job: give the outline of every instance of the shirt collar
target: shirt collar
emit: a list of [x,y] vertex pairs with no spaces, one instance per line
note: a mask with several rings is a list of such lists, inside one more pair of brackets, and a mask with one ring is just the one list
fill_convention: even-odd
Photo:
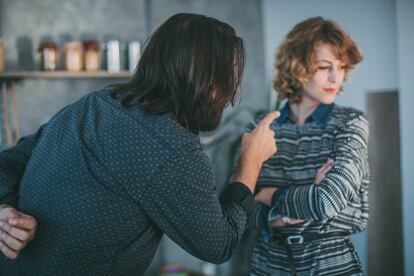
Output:
[[314,112],[307,118],[305,122],[312,121],[312,120],[318,122],[322,124],[326,124],[327,119],[328,119],[331,112],[331,111],[335,105],[334,103],[330,104],[320,104]]
[[289,104],[288,102],[278,111],[280,111],[280,115],[277,119],[277,124],[282,124],[290,117],[289,114]]
[[[305,123],[306,123],[314,121],[318,122],[322,124],[326,124],[326,122],[329,117],[331,111],[335,105],[334,103],[331,104],[320,104],[310,116],[309,115],[305,121]],[[294,119],[290,114],[289,109],[290,111],[289,102],[287,102],[280,111],[280,115],[278,119],[277,120],[277,124],[282,124],[287,120],[288,120],[292,123],[294,123]]]

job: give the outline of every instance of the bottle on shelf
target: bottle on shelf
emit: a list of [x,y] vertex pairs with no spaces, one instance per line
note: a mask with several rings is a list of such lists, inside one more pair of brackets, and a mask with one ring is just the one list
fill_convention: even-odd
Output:
[[40,53],[41,59],[41,69],[45,71],[56,71],[59,63],[59,49],[58,45],[54,42],[48,42],[50,41],[46,42],[42,42],[39,47],[37,51]]
[[65,55],[64,53],[65,59],[65,68],[67,71],[74,72],[78,72],[82,70],[83,68],[83,46],[81,42],[77,41],[70,41],[72,42],[67,42],[64,47]]
[[99,41],[95,40],[85,40],[87,41],[83,41],[84,51],[84,60],[85,70],[88,71],[98,71],[100,68],[100,45]]

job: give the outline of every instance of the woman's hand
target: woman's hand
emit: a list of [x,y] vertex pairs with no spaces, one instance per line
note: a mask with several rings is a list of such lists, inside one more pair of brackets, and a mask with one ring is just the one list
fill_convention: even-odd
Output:
[[271,201],[274,193],[277,192],[278,188],[277,187],[274,187],[270,188],[264,188],[259,191],[255,196],[255,198],[256,202],[261,203],[269,207],[271,207]]
[[16,259],[20,252],[34,237],[37,226],[37,221],[31,216],[22,213],[18,211],[12,207],[7,205],[0,205],[0,250],[6,257],[10,259]]
[[[305,221],[299,219],[284,217],[280,217],[280,218],[270,221],[269,224],[270,226],[275,228],[284,227],[289,225],[293,225],[302,223]],[[329,172],[333,165],[333,159],[328,158],[327,162],[319,169],[315,178],[314,183],[315,185],[319,185],[326,176],[327,173]],[[265,201],[268,199],[267,194],[265,191],[264,194],[260,196],[260,200]],[[257,196],[261,193],[259,192],[256,196],[256,202],[257,200]],[[264,188],[261,192],[265,190]],[[264,202],[261,203],[265,204]],[[270,199],[271,201],[271,196]]]
[[330,171],[332,167],[334,162],[333,159],[329,158],[328,159],[324,165],[319,169],[315,178],[314,183],[315,185],[319,185],[326,176],[326,174]]
[[269,222],[269,226],[275,228],[286,227],[284,226],[299,224],[304,222],[304,220],[297,219],[285,217],[280,217],[280,218],[273,220]]

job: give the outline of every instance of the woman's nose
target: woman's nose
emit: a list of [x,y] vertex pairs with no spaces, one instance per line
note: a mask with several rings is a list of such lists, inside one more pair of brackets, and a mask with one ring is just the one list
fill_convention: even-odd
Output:
[[336,83],[338,75],[339,72],[337,70],[333,69],[334,70],[331,70],[328,77],[328,81],[334,83]]

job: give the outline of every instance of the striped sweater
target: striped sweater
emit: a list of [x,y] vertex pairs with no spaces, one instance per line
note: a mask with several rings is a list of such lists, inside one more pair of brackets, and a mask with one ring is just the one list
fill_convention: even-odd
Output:
[[[362,231],[366,228],[368,217],[368,194],[369,170],[367,154],[368,132],[368,123],[363,113],[355,109],[321,104],[307,120],[304,125],[296,125],[290,117],[288,104],[281,111],[281,116],[270,126],[275,130],[278,150],[276,154],[264,163],[257,184],[258,189],[275,186],[281,188],[286,187],[283,193],[276,201],[271,211],[279,215],[306,220],[301,224],[288,226],[279,229],[282,234],[289,235],[336,232],[347,235]],[[331,238],[321,241],[316,241],[293,248],[295,263],[298,274],[311,275],[357,274],[361,272],[360,264],[354,248],[348,238]],[[252,260],[252,275],[289,275],[289,267],[285,250],[282,246],[270,245],[267,239],[262,238],[255,247]],[[325,163],[328,158],[333,158],[334,165],[319,186],[313,184],[318,169]],[[248,128],[253,130],[260,118]]]

